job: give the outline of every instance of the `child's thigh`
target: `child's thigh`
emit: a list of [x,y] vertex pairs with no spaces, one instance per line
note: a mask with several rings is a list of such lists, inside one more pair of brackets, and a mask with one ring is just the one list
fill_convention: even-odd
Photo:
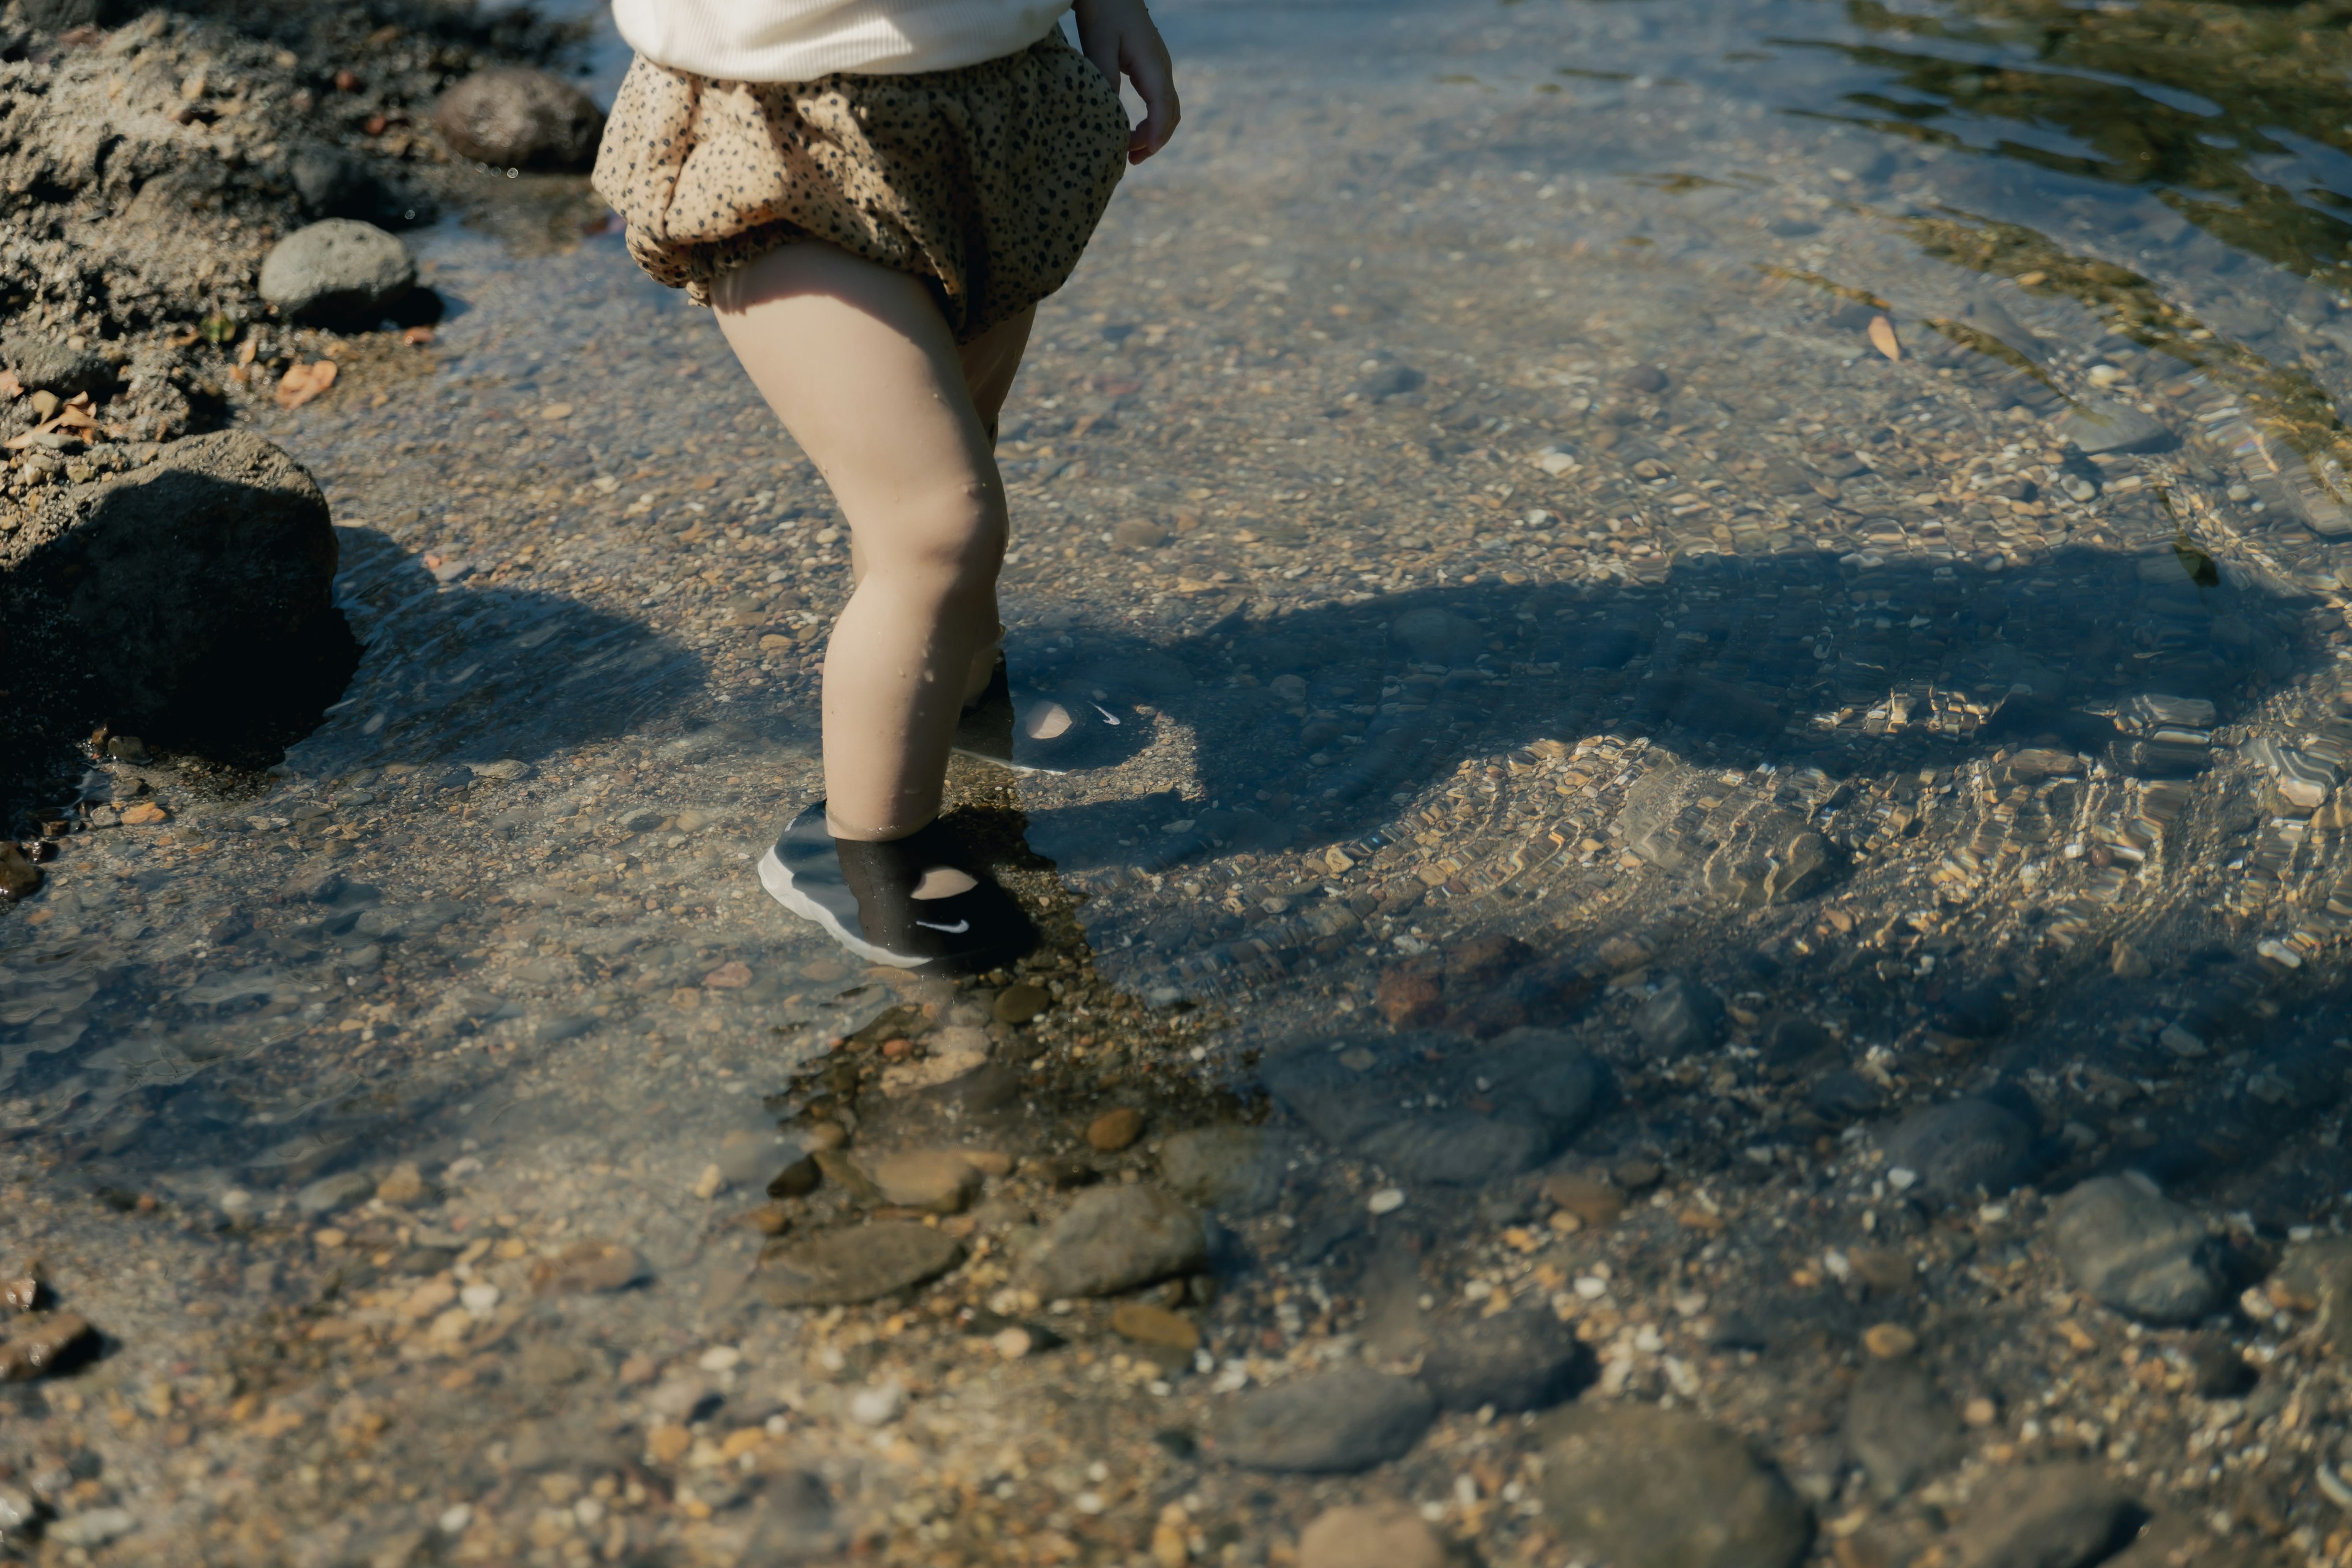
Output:
[[995,480],[986,437],[966,383],[963,363],[940,310],[919,280],[813,241],[782,247],[721,278],[713,291],[719,327],[763,396],[830,484],[853,524],[931,495],[993,494]]

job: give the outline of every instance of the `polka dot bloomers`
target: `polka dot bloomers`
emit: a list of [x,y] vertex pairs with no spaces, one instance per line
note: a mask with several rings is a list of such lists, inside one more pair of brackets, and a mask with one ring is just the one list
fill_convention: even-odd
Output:
[[959,342],[967,342],[1059,289],[1074,268],[1125,167],[1129,122],[1117,91],[1056,28],[1024,51],[965,68],[905,75],[836,74],[803,83],[730,82],[700,77],[635,59],[622,86],[604,136],[593,183],[625,221],[629,252],[650,276],[707,305],[712,279],[773,247],[811,237],[929,282]]

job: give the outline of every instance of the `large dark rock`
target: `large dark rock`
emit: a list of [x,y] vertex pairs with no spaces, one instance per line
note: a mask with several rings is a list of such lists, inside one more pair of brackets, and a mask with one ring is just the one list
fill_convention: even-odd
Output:
[[2126,1541],[2143,1514],[2132,1498],[2089,1464],[2056,1463],[1999,1474],[1972,1498],[1956,1533],[1963,1568],[2085,1568],[2103,1560]]
[[[350,640],[331,601],[339,550],[326,500],[310,476],[281,449],[248,432],[235,431],[181,441],[148,468],[52,493],[27,524],[0,541],[0,668],[46,669],[55,711],[28,716],[33,723],[106,721],[152,738],[180,730],[190,712],[275,700],[293,667],[310,672],[329,629]],[[338,686],[350,666],[319,675]]]
[[1061,1299],[1109,1295],[1202,1268],[1207,1260],[1207,1237],[1198,1214],[1170,1193],[1149,1184],[1108,1186],[1082,1194],[1046,1231],[1029,1259],[1029,1282],[1042,1298]]
[[575,87],[542,72],[517,68],[479,71],[450,89],[436,105],[434,123],[446,143],[459,156],[503,168],[563,171],[585,169],[593,162],[605,118],[592,100]]
[[1596,1111],[1606,1084],[1601,1067],[1565,1034],[1519,1027],[1484,1046],[1458,1036],[1422,1033],[1313,1043],[1266,1063],[1263,1079],[1273,1100],[1328,1143],[1375,1163],[1402,1181],[1475,1186],[1517,1174],[1550,1157],[1580,1130]]
[[1538,1489],[1547,1513],[1572,1549],[1601,1560],[1654,1568],[1791,1568],[1804,1554],[1811,1532],[1808,1511],[1777,1471],[1761,1462],[1738,1435],[1687,1412],[1624,1401],[1570,1406],[1547,1419],[1543,1472]]
[[793,1240],[771,1247],[761,1258],[754,1277],[755,1287],[772,1305],[800,1307],[860,1303],[919,1285],[956,1267],[964,1258],[964,1244],[940,1231],[917,1224],[890,1221]]
[[1593,1356],[1570,1328],[1549,1310],[1540,1308],[1470,1320],[1442,1331],[1423,1359],[1419,1377],[1444,1409],[1472,1411],[1489,1405],[1505,1413],[1544,1409],[1571,1397],[1594,1379]]
[[1961,1199],[1980,1193],[1998,1197],[2032,1177],[2037,1168],[2035,1130],[2010,1108],[1990,1099],[1964,1097],[1917,1111],[1889,1129],[1881,1140],[1889,1171],[1910,1171],[1924,1192],[1944,1199]]
[[2070,1191],[2053,1206],[2051,1220],[2056,1251],[2075,1283],[2103,1304],[2147,1323],[2172,1324],[2189,1322],[2219,1308],[2229,1295],[2217,1250],[2200,1218],[2193,1212],[2165,1198],[2145,1176],[2131,1173],[2085,1181]]

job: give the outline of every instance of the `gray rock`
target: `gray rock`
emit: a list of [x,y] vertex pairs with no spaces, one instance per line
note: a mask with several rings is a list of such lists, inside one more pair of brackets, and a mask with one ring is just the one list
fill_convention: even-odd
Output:
[[1440,1334],[1423,1359],[1419,1376],[1444,1409],[1474,1411],[1487,1405],[1504,1413],[1544,1409],[1573,1396],[1593,1380],[1592,1353],[1552,1311],[1540,1309],[1516,1310],[1459,1323]]
[[2072,1189],[2052,1207],[2051,1221],[2057,1255],[2076,1284],[2104,1304],[2146,1323],[2188,1323],[2219,1308],[2227,1295],[2211,1239],[2197,1214],[2163,1197],[2145,1177],[2134,1173],[2121,1176],[2095,1178]]
[[792,1564],[834,1559],[845,1548],[847,1532],[837,1519],[830,1489],[819,1473],[797,1468],[770,1476],[749,1510],[750,1525],[746,1548],[740,1562],[765,1564]]
[[1473,663],[1484,648],[1484,634],[1475,623],[1441,608],[1430,606],[1411,610],[1399,616],[1391,626],[1391,637],[1417,662],[1465,668]]
[[330,218],[299,229],[276,245],[263,262],[258,284],[262,298],[290,318],[325,322],[373,322],[415,288],[416,263],[401,239],[370,224],[349,218]]
[[1971,1499],[1957,1539],[1962,1568],[2085,1568],[2103,1560],[2126,1539],[2140,1512],[2132,1500],[2092,1465],[2060,1463],[1999,1474]]
[[247,432],[233,431],[177,441],[152,465],[88,486],[53,489],[28,523],[0,540],[0,667],[89,670],[91,686],[58,697],[126,729],[147,732],[146,721],[169,715],[182,699],[307,658],[320,637],[341,628],[331,605],[338,546],[326,501],[309,474],[278,447]]
[[2172,434],[2158,421],[2126,404],[2105,399],[2085,398],[2056,422],[2056,433],[2061,438],[2070,440],[2086,455],[2156,450],[2173,445]]
[[1294,1142],[1277,1131],[1252,1126],[1223,1125],[1184,1131],[1169,1136],[1159,1152],[1160,1175],[1167,1187],[1204,1209],[1241,1216],[1262,1213],[1277,1202]]
[[376,1187],[376,1179],[359,1171],[344,1171],[317,1179],[299,1189],[295,1195],[296,1205],[302,1214],[312,1215],[324,1215],[373,1196]]
[[1690,1413],[1630,1402],[1570,1405],[1545,1420],[1544,1469],[1538,1491],[1547,1513],[1572,1549],[1602,1560],[1650,1568],[1790,1568],[1803,1556],[1811,1532],[1808,1512],[1777,1471],[1759,1461],[1738,1435]]
[[2011,1190],[2033,1174],[2034,1130],[2008,1108],[1988,1100],[1969,1096],[1917,1111],[1888,1131],[1881,1140],[1888,1168],[1911,1170],[1925,1193],[1947,1198],[1964,1198],[1980,1191],[1996,1196]]
[[1421,1033],[1312,1043],[1275,1058],[1263,1068],[1263,1080],[1273,1100],[1328,1143],[1376,1163],[1397,1180],[1478,1186],[1528,1170],[1559,1150],[1592,1116],[1605,1080],[1598,1065],[1563,1033],[1533,1027],[1510,1030],[1483,1047],[1456,1035]]
[[445,93],[435,110],[435,124],[444,140],[459,156],[503,168],[564,171],[586,169],[594,158],[605,118],[595,103],[576,87],[543,72],[520,68],[495,68],[476,73]]
[[1890,1362],[1874,1360],[1864,1367],[1850,1395],[1845,1425],[1845,1438],[1849,1455],[1859,1464],[1880,1496],[1891,1501],[1957,1462],[1961,1451],[1960,1427],[1956,1414],[1927,1369],[1913,1359]]
[[417,194],[391,185],[362,158],[328,143],[313,143],[298,150],[289,161],[289,173],[305,215],[311,218],[348,218],[389,225],[427,221],[433,215],[432,204]]
[[45,390],[65,399],[88,392],[94,400],[103,401],[116,387],[116,375],[113,366],[100,354],[88,347],[75,348],[26,328],[17,328],[0,337],[0,358],[27,391]]
[[792,1307],[859,1303],[923,1283],[958,1266],[964,1255],[964,1244],[939,1230],[918,1224],[894,1221],[829,1232],[772,1247],[762,1257],[754,1276],[754,1285],[774,1306]]
[[1719,997],[1707,987],[1681,976],[1671,976],[1636,1010],[1633,1027],[1642,1042],[1644,1055],[1653,1059],[1672,1059],[1711,1048],[1720,1038],[1725,1013]]
[[1207,1262],[1206,1235],[1197,1214],[1171,1193],[1150,1184],[1107,1186],[1085,1193],[1047,1229],[1029,1260],[1029,1283],[1042,1298],[1054,1299],[1103,1296],[1132,1289],[1164,1278],[1198,1271]]
[[1416,1381],[1351,1364],[1242,1395],[1217,1416],[1211,1430],[1218,1455],[1229,1463],[1253,1469],[1300,1473],[1351,1474],[1404,1456],[1433,1420],[1437,1408],[1428,1391]]

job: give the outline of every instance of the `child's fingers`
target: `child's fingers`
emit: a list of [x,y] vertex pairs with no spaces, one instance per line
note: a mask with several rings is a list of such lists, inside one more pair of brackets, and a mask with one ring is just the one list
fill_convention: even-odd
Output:
[[1147,29],[1142,38],[1121,38],[1120,63],[1144,105],[1146,118],[1132,130],[1129,146],[1130,162],[1139,163],[1162,149],[1171,136],[1181,117],[1181,107],[1173,80],[1172,67],[1165,47],[1154,29]]

